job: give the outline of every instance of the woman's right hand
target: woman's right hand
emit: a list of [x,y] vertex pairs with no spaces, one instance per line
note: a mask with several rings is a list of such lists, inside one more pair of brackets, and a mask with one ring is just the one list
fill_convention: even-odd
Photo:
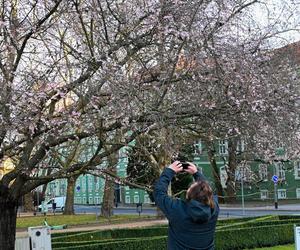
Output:
[[191,163],[192,162],[187,162],[189,165],[187,169],[184,169],[184,171],[192,175],[196,173],[197,171],[198,173],[198,170],[195,164]]

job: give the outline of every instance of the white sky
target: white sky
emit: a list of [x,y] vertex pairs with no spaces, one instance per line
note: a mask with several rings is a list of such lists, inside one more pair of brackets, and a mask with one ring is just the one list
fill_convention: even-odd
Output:
[[300,40],[300,1],[286,0],[263,0],[264,4],[256,4],[251,8],[253,8],[252,15],[258,25],[262,27],[266,30],[272,25],[272,30],[287,31],[283,33],[278,33],[271,41],[275,47],[280,46],[280,47],[289,43],[295,42]]

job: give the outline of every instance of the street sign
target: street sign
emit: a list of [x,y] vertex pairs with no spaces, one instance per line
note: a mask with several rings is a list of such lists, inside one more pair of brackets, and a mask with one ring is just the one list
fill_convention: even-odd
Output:
[[80,190],[80,186],[77,186],[76,189],[78,193]]
[[278,176],[277,175],[273,175],[272,177],[272,181],[275,183],[279,182],[278,181]]

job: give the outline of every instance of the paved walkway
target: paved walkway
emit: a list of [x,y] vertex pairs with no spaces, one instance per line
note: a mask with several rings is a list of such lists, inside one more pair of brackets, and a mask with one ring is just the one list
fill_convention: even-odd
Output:
[[[121,228],[129,228],[149,226],[167,224],[167,220],[166,219],[162,220],[156,220],[140,221],[123,223],[115,224],[117,223],[111,224],[86,225],[78,226],[70,226],[66,229],[58,230],[54,230],[51,232],[75,232],[80,231],[80,232],[97,230],[101,230]],[[279,204],[277,210],[275,210],[274,205],[269,205],[261,206],[261,204],[258,206],[253,205],[249,206],[245,205],[245,210],[263,210],[286,211],[300,211],[300,201],[299,204]],[[241,210],[242,206],[238,204],[233,205],[220,205],[220,209],[224,211],[229,210]],[[27,229],[17,229],[16,237],[22,237],[27,236]],[[22,213],[21,216],[32,216],[32,213]],[[155,209],[157,208],[152,208]]]
[[[244,208],[247,210],[268,210],[287,211],[300,211],[300,202],[299,200],[299,204],[280,204],[280,201],[278,204],[278,210],[277,208],[276,210],[274,205],[265,205],[265,206],[260,204],[258,205],[250,205],[250,206],[246,204]],[[242,209],[242,205],[241,204],[229,205],[222,205],[224,204],[220,205],[220,209],[226,210],[227,209],[233,210],[235,209],[239,210]]]
[[[58,230],[52,230],[51,232],[55,233],[68,232],[81,232],[99,230],[115,229],[122,228],[135,228],[149,226],[153,226],[158,225],[167,224],[167,219],[162,219],[164,220],[153,220],[141,221],[124,223],[116,224],[101,224],[97,225],[93,224],[94,225],[74,226],[70,226],[66,229]],[[17,232],[16,231],[16,236],[17,238],[24,237],[28,236],[27,230],[25,229]]]

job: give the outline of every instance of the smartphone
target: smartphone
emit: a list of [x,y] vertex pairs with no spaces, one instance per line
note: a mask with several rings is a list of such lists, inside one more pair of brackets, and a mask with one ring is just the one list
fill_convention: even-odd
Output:
[[189,163],[185,162],[181,162],[183,169],[188,169]]

